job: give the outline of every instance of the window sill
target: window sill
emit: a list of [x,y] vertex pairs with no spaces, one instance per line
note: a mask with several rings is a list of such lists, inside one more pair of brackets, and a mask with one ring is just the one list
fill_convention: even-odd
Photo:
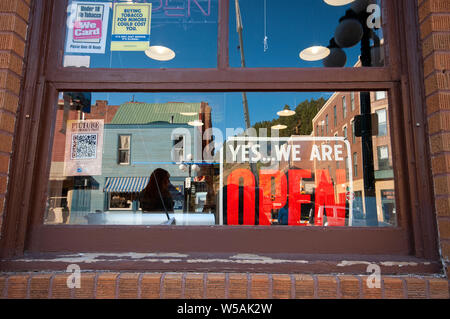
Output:
[[56,271],[65,271],[68,265],[76,264],[84,271],[94,271],[101,270],[116,271],[177,272],[232,272],[275,273],[292,274],[296,273],[311,274],[371,274],[366,270],[371,263],[380,266],[382,275],[443,275],[442,264],[436,260],[427,260],[409,256],[330,255],[271,254],[259,254],[199,253],[186,254],[154,252],[156,253],[63,253],[29,254],[16,258],[0,260],[0,272]]

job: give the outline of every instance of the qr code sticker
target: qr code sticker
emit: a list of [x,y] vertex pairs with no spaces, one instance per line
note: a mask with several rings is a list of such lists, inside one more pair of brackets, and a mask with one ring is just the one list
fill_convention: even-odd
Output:
[[95,159],[97,156],[97,146],[98,134],[72,134],[72,140],[71,159],[75,160],[86,159]]

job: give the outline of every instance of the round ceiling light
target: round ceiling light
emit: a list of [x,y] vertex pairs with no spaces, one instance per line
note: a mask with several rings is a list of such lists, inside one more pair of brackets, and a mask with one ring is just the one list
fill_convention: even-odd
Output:
[[330,50],[326,47],[320,46],[313,46],[303,50],[300,54],[300,58],[303,60],[308,61],[316,61],[321,60],[325,58],[330,54]]
[[351,3],[355,1],[356,0],[325,0],[323,1],[329,5],[334,6],[343,6]]
[[203,126],[204,124],[203,122],[199,120],[194,120],[196,121],[192,121],[188,122],[188,125],[192,126],[197,127]]
[[145,52],[146,55],[150,58],[159,61],[167,61],[172,60],[175,56],[175,52],[172,50],[166,47],[162,46],[150,46]]
[[193,112],[181,112],[180,114],[184,116],[194,116],[198,114],[199,113]]
[[284,109],[286,110],[284,110],[277,112],[278,117],[279,116],[283,116],[287,117],[288,116],[292,116],[296,114],[296,112],[292,110]]
[[276,125],[271,127],[273,128],[271,129],[278,130],[282,130],[287,128],[287,126],[285,125]]

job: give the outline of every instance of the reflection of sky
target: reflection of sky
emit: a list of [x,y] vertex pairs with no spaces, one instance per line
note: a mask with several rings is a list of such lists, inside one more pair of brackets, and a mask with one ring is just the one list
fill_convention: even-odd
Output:
[[[328,5],[322,0],[266,0],[267,8],[266,24],[268,40],[268,49],[265,53],[263,44],[265,23],[264,14],[264,0],[240,0],[240,5],[244,29],[244,44],[247,67],[322,67],[322,62],[306,62],[299,59],[299,51],[313,45],[328,45],[340,18],[350,6],[333,7]],[[204,67],[213,68],[217,66],[217,32],[218,4],[217,0],[211,0],[211,11],[209,16],[204,14],[197,6],[194,0],[140,0],[135,3],[153,3],[151,34],[151,45],[164,45],[174,50],[177,58],[167,62],[154,61],[146,57],[144,52],[113,52],[111,57],[110,40],[113,11],[110,16],[106,54],[91,54],[91,67],[134,68],[167,68]],[[241,93],[235,93],[181,93],[141,94],[134,94],[136,101],[152,103],[163,103],[171,101],[186,102],[195,102],[206,101],[212,107],[213,125],[225,132],[225,128],[245,127]],[[323,97],[327,98],[330,94],[316,93],[288,93],[248,93],[249,108],[251,124],[277,117],[276,112],[282,109],[287,104],[293,108],[306,99]],[[240,67],[240,53],[237,47],[239,42],[236,27],[234,0],[230,0],[230,67]],[[131,100],[133,93],[93,94],[93,102],[97,99],[107,99],[112,106]],[[347,66],[353,66],[359,57],[359,45],[345,50],[348,57]],[[197,0],[205,11],[208,7],[208,0]],[[127,2],[110,0],[109,2]],[[188,8],[190,3],[190,15]]]
[[[130,101],[150,103],[184,102],[191,103],[207,102],[211,108],[212,120],[213,127],[220,129],[225,138],[227,128],[245,128],[243,106],[241,93],[93,93],[92,98],[93,104],[97,100],[107,100],[109,105],[119,105]],[[290,92],[252,92],[247,94],[249,109],[250,120],[252,125],[260,121],[271,120],[278,117],[276,113],[283,109],[284,105],[290,105],[293,109],[300,103],[307,99],[324,97],[326,100],[332,93]]]
[[[266,0],[266,26],[268,41],[268,50],[264,53],[264,0],[239,0],[243,26],[243,33],[246,67],[322,67],[322,61],[312,62],[301,61],[298,54],[305,48],[318,45],[327,46],[334,35],[334,31],[339,23],[339,18],[345,15],[345,12],[351,5],[335,7],[328,5],[322,0],[303,0],[299,1],[285,0]],[[230,7],[230,65],[234,67],[240,67],[240,53],[237,47],[239,43],[238,35],[236,31],[236,17],[234,1],[229,1],[233,3]],[[360,53],[357,46],[346,51],[348,57],[347,66],[353,66],[356,62]]]

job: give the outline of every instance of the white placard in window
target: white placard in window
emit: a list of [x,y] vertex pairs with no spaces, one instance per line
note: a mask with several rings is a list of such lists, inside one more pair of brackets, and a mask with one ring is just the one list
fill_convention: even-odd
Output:
[[110,3],[100,2],[93,2],[73,1],[71,5],[68,8],[67,31],[66,52],[77,53],[90,53],[103,54],[105,53],[106,41],[108,33],[108,25],[110,9]]

